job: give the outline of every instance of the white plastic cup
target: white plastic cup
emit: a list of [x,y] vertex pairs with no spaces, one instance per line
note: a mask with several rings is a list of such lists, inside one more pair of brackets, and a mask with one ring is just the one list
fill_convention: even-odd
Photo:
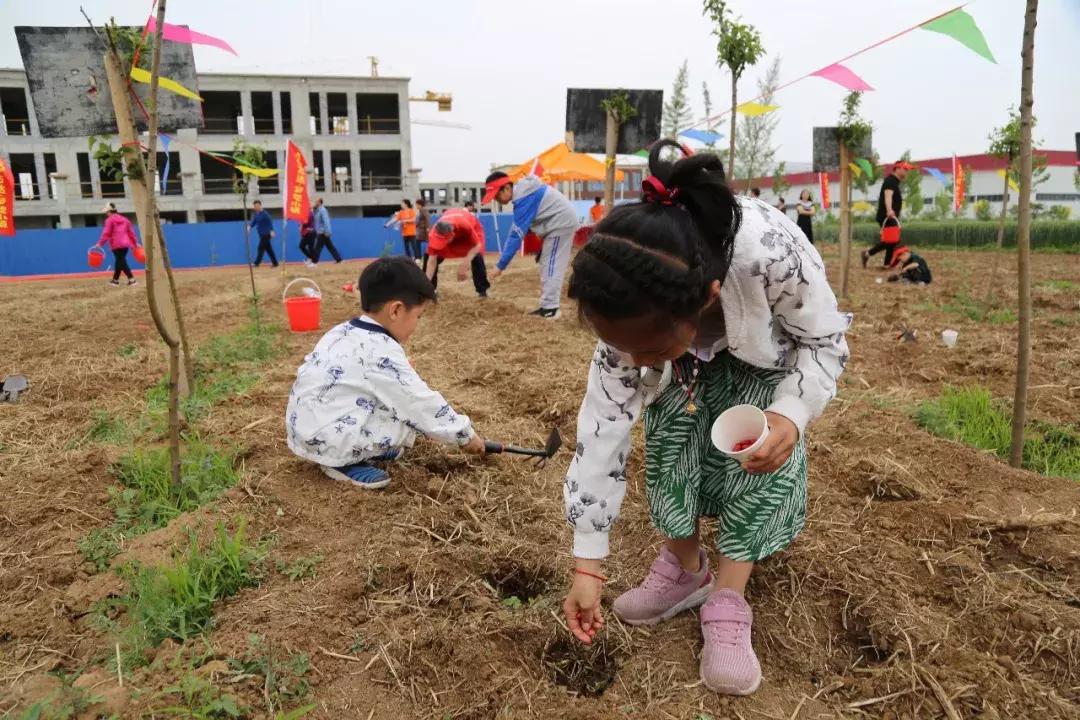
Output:
[[875,278],[875,283],[878,284],[882,284],[884,283],[884,279],[880,277],[876,277],[878,278]]
[[[741,463],[750,457],[761,447],[769,432],[767,418],[762,410],[752,405],[745,404],[732,407],[721,414],[713,424],[711,431],[711,439],[714,445],[719,451]],[[742,441],[754,439],[754,443],[739,452],[733,448]]]
[[942,331],[942,341],[946,347],[951,348],[955,346],[958,338],[958,331],[950,329],[946,329]]

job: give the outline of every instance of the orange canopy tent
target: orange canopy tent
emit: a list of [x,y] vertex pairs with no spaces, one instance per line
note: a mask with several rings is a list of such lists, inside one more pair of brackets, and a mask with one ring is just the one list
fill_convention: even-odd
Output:
[[[542,180],[546,183],[565,181],[603,181],[605,174],[604,163],[587,154],[571,152],[568,146],[564,142],[553,146],[518,166],[508,173],[512,181],[516,181],[525,175],[530,174],[538,162],[542,170]],[[622,171],[616,170],[615,181],[624,180]]]

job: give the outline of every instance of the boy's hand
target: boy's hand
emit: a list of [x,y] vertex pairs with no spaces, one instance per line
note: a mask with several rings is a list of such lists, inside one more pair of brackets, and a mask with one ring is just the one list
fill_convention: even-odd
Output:
[[769,428],[769,433],[761,447],[749,458],[742,465],[743,469],[751,473],[766,473],[775,471],[783,465],[789,458],[799,438],[799,430],[791,420],[781,415],[771,412],[765,412]]
[[463,451],[470,454],[485,454],[485,440],[479,435],[475,433],[471,440],[465,445],[461,447]]
[[468,275],[469,268],[465,262],[459,265],[457,272],[457,281],[465,281]]
[[499,267],[494,267],[489,274],[490,279],[497,279],[501,275],[503,271],[498,268]]

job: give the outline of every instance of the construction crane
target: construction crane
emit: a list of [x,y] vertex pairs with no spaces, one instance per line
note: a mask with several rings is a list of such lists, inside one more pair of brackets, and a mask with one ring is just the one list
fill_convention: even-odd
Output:
[[429,90],[421,97],[409,97],[409,100],[415,102],[432,102],[437,103],[439,112],[449,112],[452,108],[452,95],[449,93],[439,93]]
[[456,122],[436,120],[432,119],[424,120],[412,119],[411,122],[414,125],[420,125],[455,129],[472,130],[471,125]]

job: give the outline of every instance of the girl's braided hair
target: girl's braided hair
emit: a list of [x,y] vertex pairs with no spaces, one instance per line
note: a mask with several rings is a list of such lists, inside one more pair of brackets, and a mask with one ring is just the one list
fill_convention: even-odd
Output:
[[659,159],[662,149],[673,146],[686,156],[687,151],[673,140],[659,140],[650,151],[649,168],[661,192],[649,188],[641,202],[619,206],[598,224],[591,238],[575,258],[568,295],[578,301],[580,315],[598,315],[612,320],[639,317],[658,311],[678,320],[695,316],[708,301],[709,288],[714,280],[723,281],[731,262],[735,236],[741,222],[740,208],[726,182],[722,163],[715,153],[692,154],[673,162]]

